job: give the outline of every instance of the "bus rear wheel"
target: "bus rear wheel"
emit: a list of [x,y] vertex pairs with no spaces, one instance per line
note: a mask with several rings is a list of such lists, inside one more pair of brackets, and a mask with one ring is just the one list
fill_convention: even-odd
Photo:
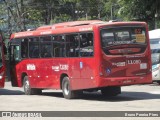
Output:
[[109,97],[116,96],[121,93],[121,87],[117,86],[113,86],[115,87],[106,87],[101,89],[101,92],[103,96]]
[[42,90],[40,89],[31,88],[30,86],[30,82],[29,81],[28,76],[25,76],[23,79],[23,86],[25,95],[29,95],[42,94]]
[[68,77],[64,77],[62,81],[62,89],[64,98],[69,99],[77,98],[79,96],[81,96],[79,95],[83,92],[81,91],[77,91],[71,90],[71,88],[70,81]]

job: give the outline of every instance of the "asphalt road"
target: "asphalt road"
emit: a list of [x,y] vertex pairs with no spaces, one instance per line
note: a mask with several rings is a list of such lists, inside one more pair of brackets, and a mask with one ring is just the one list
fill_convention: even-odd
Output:
[[[128,86],[122,87],[122,94],[118,95],[119,96],[109,98],[105,97],[101,97],[103,96],[98,92],[90,93],[85,93],[83,94],[82,98],[70,100],[63,98],[62,92],[59,90],[44,90],[42,95],[34,95],[28,96],[23,94],[23,88],[11,87],[10,82],[6,82],[5,88],[4,89],[0,89],[0,111],[160,111],[160,85],[156,84],[157,83],[146,85],[138,85]],[[97,118],[94,117],[90,118],[77,118],[76,119],[104,119],[102,118]],[[152,120],[160,120],[160,115],[159,118],[149,118]],[[113,118],[111,119],[118,120],[118,118],[117,118]],[[141,117],[137,119],[146,119]],[[130,119],[128,118],[123,118],[126,120]],[[57,119],[63,119],[58,117]],[[75,119],[75,118],[71,118],[72,119],[76,120]],[[136,118],[129,118],[132,119],[131,120]],[[51,118],[46,118],[49,119],[53,119]],[[37,118],[33,118],[31,119],[35,119]],[[21,118],[16,118],[19,119]]]

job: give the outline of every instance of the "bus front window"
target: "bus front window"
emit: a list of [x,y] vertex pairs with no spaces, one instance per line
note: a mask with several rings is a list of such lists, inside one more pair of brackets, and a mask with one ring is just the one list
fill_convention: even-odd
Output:
[[19,45],[13,45],[11,46],[10,57],[12,58],[10,58],[12,62],[19,61],[20,59],[20,49]]

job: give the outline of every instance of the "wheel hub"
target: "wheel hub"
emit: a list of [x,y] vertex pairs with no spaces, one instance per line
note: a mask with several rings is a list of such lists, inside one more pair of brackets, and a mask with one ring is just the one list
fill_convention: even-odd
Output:
[[69,93],[69,84],[66,82],[65,81],[64,88],[64,92],[67,96]]

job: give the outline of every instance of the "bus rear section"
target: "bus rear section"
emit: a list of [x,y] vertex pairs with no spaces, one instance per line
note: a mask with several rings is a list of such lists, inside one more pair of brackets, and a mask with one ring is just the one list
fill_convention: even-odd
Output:
[[124,23],[126,24],[119,24],[108,26],[104,26],[100,28],[101,40],[101,45],[100,60],[100,64],[98,81],[99,87],[103,87],[110,86],[110,88],[113,88],[113,92],[116,92],[116,88],[120,94],[120,86],[139,84],[151,83],[152,80],[151,75],[151,63],[150,48],[147,29],[145,23],[134,23],[130,24]]
[[5,80],[5,69],[6,71],[5,64],[4,54],[5,50],[5,44],[4,46],[2,35],[0,31],[0,88],[4,88]]

